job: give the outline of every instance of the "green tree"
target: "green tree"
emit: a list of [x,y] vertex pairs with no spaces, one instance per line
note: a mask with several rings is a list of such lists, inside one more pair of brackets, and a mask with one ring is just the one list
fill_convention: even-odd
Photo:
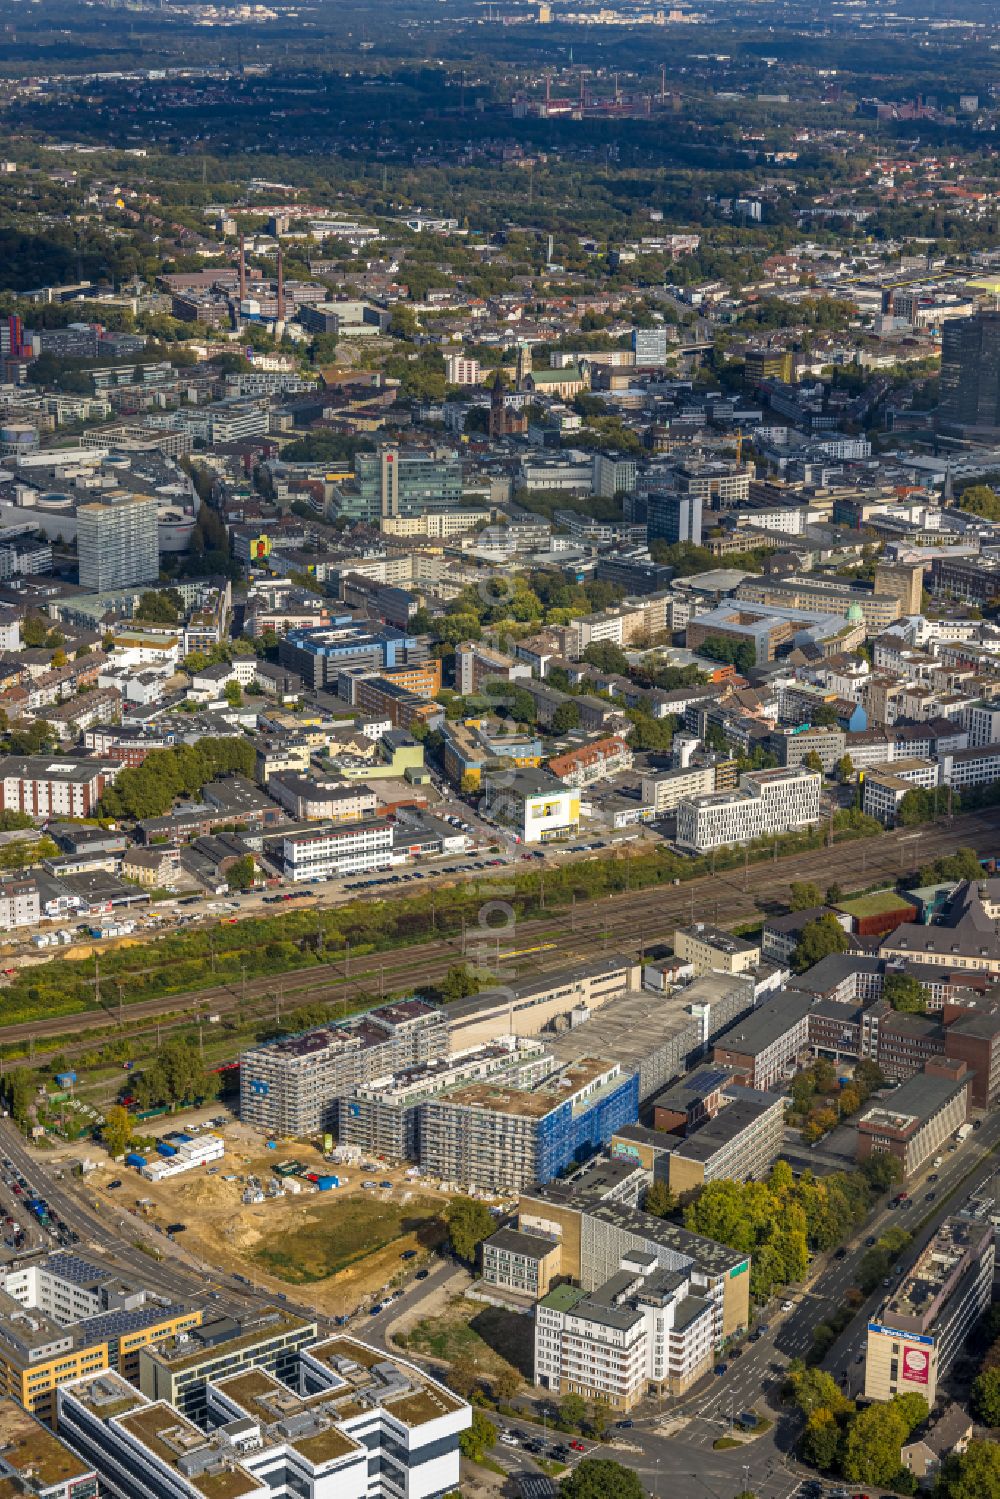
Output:
[[211,1096],[218,1087],[218,1080],[207,1073],[198,1047],[185,1037],[175,1037],[166,1041],[149,1064],[136,1080],[133,1092],[146,1106],[173,1105]]
[[560,704],[555,710],[551,725],[553,733],[557,735],[566,733],[578,727],[580,722],[580,713],[578,705],[570,700]]
[[648,1187],[643,1205],[645,1212],[660,1218],[666,1218],[676,1210],[677,1204],[677,1199],[665,1181],[656,1180]]
[[901,826],[913,826],[931,821],[935,815],[936,799],[934,793],[920,787],[914,787],[903,795],[896,813],[896,823]]
[[1000,1427],[1000,1367],[991,1367],[984,1370],[974,1379],[971,1390],[971,1409],[975,1419],[983,1425],[992,1428]]
[[493,1378],[492,1382],[495,1396],[498,1402],[508,1404],[514,1399],[523,1383],[520,1374],[511,1366],[507,1365],[499,1369]]
[[102,1129],[102,1139],[111,1158],[117,1158],[125,1154],[131,1143],[133,1136],[133,1122],[125,1108],[119,1105],[113,1105],[107,1111]]
[[481,1462],[487,1450],[493,1446],[497,1439],[497,1430],[494,1424],[480,1407],[473,1406],[471,1426],[459,1434],[459,1446],[461,1455],[474,1462]]
[[962,510],[994,522],[1000,521],[1000,495],[987,484],[969,486],[963,490],[959,500],[959,506]]
[[446,1221],[451,1247],[456,1255],[470,1264],[474,1261],[478,1245],[494,1231],[495,1226],[493,1217],[486,1206],[473,1198],[458,1196],[449,1203],[446,1214]]
[[804,972],[829,954],[847,951],[848,936],[833,914],[826,913],[804,926],[793,956],[793,968],[798,973]]
[[145,591],[141,596],[134,617],[141,621],[171,625],[176,623],[184,604],[181,596],[175,589]]
[[805,768],[817,774],[823,774],[823,764],[818,752],[814,749],[810,749],[804,758],[803,764]]
[[846,753],[838,760],[836,767],[836,774],[839,780],[846,783],[853,777],[855,770],[851,756]]
[[845,1415],[853,1408],[852,1404],[842,1393],[833,1376],[821,1369],[807,1366],[799,1360],[789,1364],[788,1377],[789,1392],[794,1403],[800,1412],[807,1417],[820,1410],[828,1410],[838,1417]]
[[594,642],[583,651],[582,659],[602,671],[627,676],[629,669],[628,657],[622,649],[610,641]]
[[232,680],[226,683],[223,694],[226,701],[230,707],[237,708],[243,705],[243,693],[240,683],[236,680]]
[[895,1402],[887,1403],[877,1402],[859,1410],[851,1421],[844,1438],[841,1463],[843,1475],[849,1482],[885,1486],[889,1486],[900,1467],[901,1446],[908,1436],[907,1422]]
[[791,882],[789,889],[789,901],[790,909],[794,912],[798,912],[817,908],[823,904],[823,896],[817,883],[806,881]]
[[230,891],[247,891],[253,887],[256,877],[256,865],[253,855],[248,853],[235,860],[229,867],[227,874],[227,881]]
[[605,1399],[599,1397],[593,1401],[590,1417],[590,1426],[595,1435],[599,1438],[603,1437],[611,1424],[614,1412],[610,1403]]
[[442,1001],[451,1002],[478,994],[481,986],[475,972],[465,963],[451,966],[440,985],[439,990]]
[[877,1154],[868,1158],[860,1167],[865,1178],[875,1192],[884,1193],[902,1180],[902,1166],[896,1157],[886,1154]]
[[883,996],[890,1004],[894,1010],[905,1013],[924,1014],[927,1008],[927,992],[923,985],[913,976],[903,973],[890,973],[885,976],[883,988]]
[[586,1401],[579,1395],[571,1392],[562,1397],[559,1406],[559,1413],[561,1424],[571,1429],[580,1430],[586,1418],[587,1412]]
[[950,1456],[943,1465],[936,1491],[942,1499],[995,1499],[1000,1492],[1000,1444],[990,1441],[972,1441],[964,1454]]
[[836,1417],[828,1407],[820,1406],[810,1413],[803,1432],[800,1446],[801,1456],[805,1462],[821,1470],[830,1470],[835,1464],[840,1443],[841,1433]]
[[607,1459],[584,1458],[560,1486],[561,1499],[646,1499],[646,1493],[636,1473],[613,1460]]

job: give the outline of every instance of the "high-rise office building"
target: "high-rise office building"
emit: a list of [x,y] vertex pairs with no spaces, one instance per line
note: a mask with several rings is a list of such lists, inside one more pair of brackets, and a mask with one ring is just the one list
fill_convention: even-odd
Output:
[[940,389],[940,416],[943,424],[1000,430],[1000,311],[985,311],[973,317],[947,320],[943,323]]
[[632,329],[632,346],[636,365],[663,365],[667,360],[667,329],[663,326],[644,329],[636,327]]
[[418,449],[404,450],[390,445],[373,454],[359,453],[355,458],[355,484],[342,486],[340,493],[340,509],[342,514],[376,524],[382,519],[409,517],[458,509],[462,504],[462,462],[454,451],[431,452]]
[[80,506],[77,512],[77,537],[80,586],[98,591],[121,588],[156,581],[159,575],[157,508],[156,501],[139,495],[124,494]]
[[689,542],[700,546],[702,539],[702,497],[697,493],[668,492],[649,493],[647,500],[647,514],[648,536],[650,541],[658,539],[670,543]]

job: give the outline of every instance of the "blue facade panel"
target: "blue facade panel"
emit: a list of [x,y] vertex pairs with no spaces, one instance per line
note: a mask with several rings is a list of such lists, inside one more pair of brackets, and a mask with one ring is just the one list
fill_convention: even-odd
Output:
[[537,1124],[537,1174],[539,1183],[543,1184],[555,1178],[570,1165],[584,1161],[610,1142],[612,1134],[623,1127],[637,1122],[639,1113],[639,1079],[637,1074],[629,1074],[611,1091],[574,1115],[570,1102],[558,1106]]

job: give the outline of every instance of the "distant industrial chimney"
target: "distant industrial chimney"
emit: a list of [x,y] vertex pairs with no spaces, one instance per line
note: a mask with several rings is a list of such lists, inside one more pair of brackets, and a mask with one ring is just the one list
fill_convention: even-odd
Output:
[[241,304],[245,300],[247,291],[246,278],[245,237],[242,233],[239,238],[239,260],[238,264],[239,272],[239,295]]
[[285,308],[282,253],[279,242],[277,253],[277,285],[276,298],[277,306],[276,311],[277,321],[284,322],[285,316]]

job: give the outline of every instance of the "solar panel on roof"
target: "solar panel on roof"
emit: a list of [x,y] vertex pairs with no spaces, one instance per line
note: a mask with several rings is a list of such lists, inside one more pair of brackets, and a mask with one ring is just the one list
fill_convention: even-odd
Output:
[[699,1072],[691,1079],[688,1085],[692,1091],[696,1090],[701,1091],[713,1089],[728,1081],[730,1077],[730,1073],[724,1070],[712,1070],[704,1072]]
[[95,1281],[103,1281],[111,1278],[108,1271],[92,1264],[81,1257],[67,1252],[60,1252],[50,1256],[46,1262],[45,1268],[58,1277],[75,1284],[83,1285]]

